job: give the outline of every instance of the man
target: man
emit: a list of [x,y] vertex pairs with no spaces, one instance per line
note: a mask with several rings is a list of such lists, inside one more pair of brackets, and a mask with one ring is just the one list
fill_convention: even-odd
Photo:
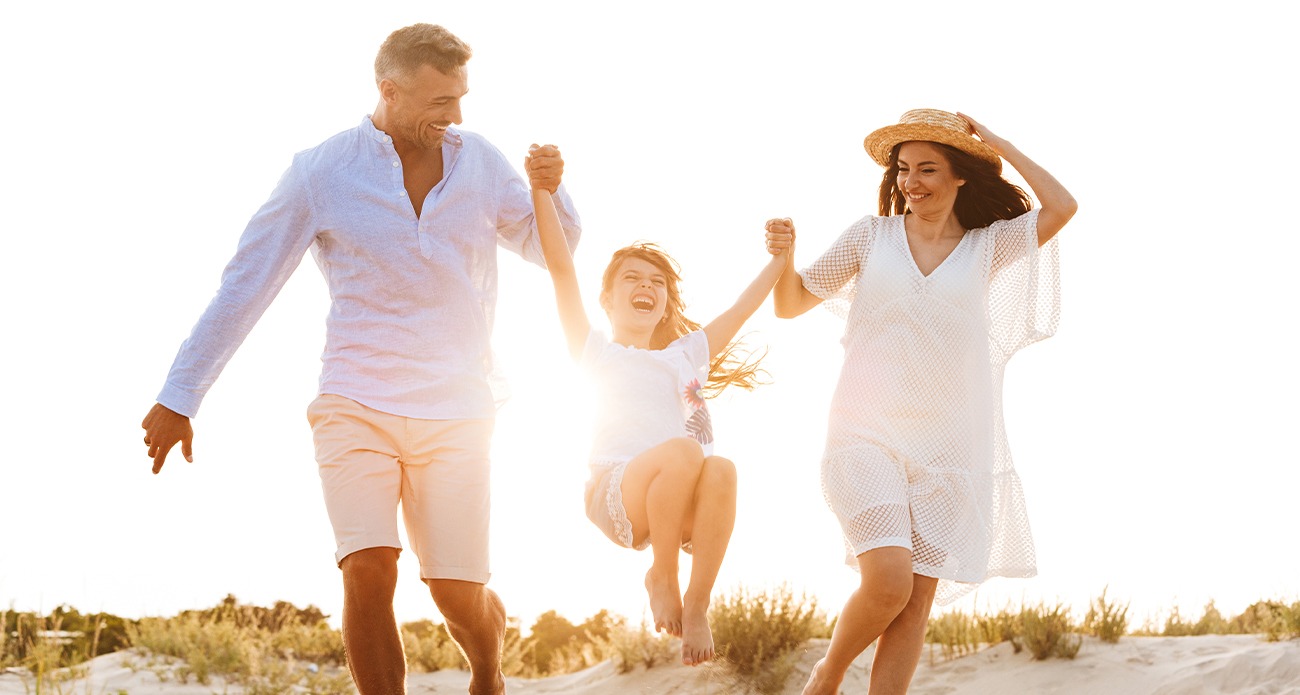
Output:
[[[420,23],[392,33],[380,48],[375,65],[380,101],[363,123],[297,155],[268,201],[250,221],[223,276],[219,291],[179,351],[157,403],[142,422],[155,474],[177,441],[186,460],[192,460],[191,422],[206,391],[309,248],[327,280],[332,299],[319,395],[309,410],[326,504],[338,545],[336,556],[344,581],[343,635],[352,674],[360,693],[403,693],[406,667],[392,607],[400,551],[395,512],[399,498],[412,547],[420,561],[422,578],[471,665],[471,694],[504,692],[500,661],[505,625],[504,605],[485,585],[488,579],[488,452],[496,401],[489,386],[490,340],[497,284],[496,249],[498,244],[542,265],[529,188],[501,153],[479,135],[459,130],[470,48],[442,27]],[[569,197],[559,187],[563,164],[554,146],[533,151],[526,165],[533,185],[553,192],[570,247],[576,246],[580,224]]]

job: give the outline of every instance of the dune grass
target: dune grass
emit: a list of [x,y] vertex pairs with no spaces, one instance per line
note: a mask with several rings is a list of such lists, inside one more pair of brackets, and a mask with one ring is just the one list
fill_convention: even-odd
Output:
[[790,586],[784,584],[771,590],[755,591],[739,587],[713,601],[709,616],[719,660],[730,669],[740,686],[761,693],[773,693],[781,690],[792,671],[798,655],[797,650],[811,638],[830,635],[831,625],[812,598],[804,594],[796,594]]
[[[179,613],[173,617],[130,620],[107,614],[85,614],[63,605],[46,614],[0,610],[0,667],[23,673],[24,686],[39,693],[71,693],[86,671],[83,663],[97,655],[131,649],[127,667],[153,672],[160,681],[211,685],[214,691],[234,685],[251,694],[294,691],[330,694],[355,692],[347,672],[341,635],[318,609],[280,602],[268,608],[240,604],[232,595],[213,608]],[[1090,604],[1080,623],[1063,604],[1008,606],[993,611],[951,611],[932,615],[926,635],[931,660],[955,658],[1004,641],[1038,659],[1076,657],[1085,634],[1111,644],[1127,636],[1188,636],[1212,634],[1256,634],[1269,641],[1300,639],[1300,601],[1257,601],[1235,616],[1225,617],[1211,600],[1197,618],[1184,617],[1178,608],[1131,630],[1127,604],[1110,599],[1105,588]],[[834,624],[818,608],[815,600],[784,586],[758,591],[740,587],[716,598],[710,615],[721,665],[734,676],[737,692],[778,692],[792,671],[800,647],[813,637],[830,637]],[[603,611],[576,625],[552,611],[540,616],[525,636],[517,620],[508,627],[502,670],[509,676],[536,678],[573,672],[611,659],[621,673],[675,662],[679,657],[679,641]],[[410,671],[467,670],[467,662],[442,625],[426,620],[400,626]]]
[[1176,606],[1162,622],[1150,620],[1138,629],[1129,629],[1129,604],[1108,599],[1107,588],[1092,599],[1082,622],[1077,624],[1070,610],[1062,604],[1022,605],[1017,611],[1008,606],[995,612],[975,612],[951,611],[932,616],[926,634],[932,662],[937,650],[943,659],[951,659],[975,651],[984,646],[1010,642],[1016,654],[1025,649],[1037,660],[1055,657],[1071,659],[1078,655],[1083,636],[1092,636],[1104,643],[1117,643],[1123,636],[1189,636],[1213,634],[1257,634],[1269,641],[1300,639],[1300,602],[1258,601],[1233,618],[1225,618],[1211,600],[1196,620],[1185,619]]

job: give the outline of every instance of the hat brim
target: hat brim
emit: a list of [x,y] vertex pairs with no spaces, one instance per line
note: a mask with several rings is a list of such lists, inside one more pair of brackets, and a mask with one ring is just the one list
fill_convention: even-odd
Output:
[[920,123],[906,123],[883,127],[869,134],[864,140],[864,148],[872,159],[882,167],[888,167],[891,153],[894,147],[902,142],[915,141],[935,142],[951,146],[993,164],[1000,174],[1003,161],[991,147],[970,135],[964,135],[948,128]]

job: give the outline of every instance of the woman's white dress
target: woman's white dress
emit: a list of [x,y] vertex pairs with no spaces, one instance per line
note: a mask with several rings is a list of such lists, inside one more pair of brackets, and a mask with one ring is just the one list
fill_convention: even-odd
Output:
[[865,217],[847,229],[824,255],[800,273],[805,287],[846,319],[844,364],[832,404],[822,472],[823,491],[844,532],[849,564],[856,567],[855,556],[875,548],[895,545],[912,549],[914,572],[941,579],[935,600],[946,604],[991,576],[1028,577],[1035,575],[1035,556],[1020,480],[1012,464],[1002,417],[1002,381],[1006,362],[1020,348],[1054,334],[1059,314],[1058,255],[1056,241],[1037,246],[1037,210],[969,232],[944,261],[927,276],[916,267],[904,229],[904,216]]

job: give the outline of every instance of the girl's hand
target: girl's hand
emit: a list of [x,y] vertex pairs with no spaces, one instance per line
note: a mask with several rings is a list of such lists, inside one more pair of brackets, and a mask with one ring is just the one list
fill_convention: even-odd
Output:
[[965,114],[959,112],[956,114],[967,123],[971,131],[982,141],[989,146],[1000,156],[1004,156],[1004,154],[1010,147],[1010,143],[1006,140],[994,134],[984,126]]
[[525,160],[525,168],[529,177],[531,187],[535,190],[545,190],[554,195],[561,182],[564,164],[557,147],[549,144],[542,146],[534,144],[529,147],[529,153]]
[[795,228],[790,218],[775,218],[767,221],[765,226],[766,234],[766,246],[769,253],[773,255],[779,255],[793,248],[795,235]]

